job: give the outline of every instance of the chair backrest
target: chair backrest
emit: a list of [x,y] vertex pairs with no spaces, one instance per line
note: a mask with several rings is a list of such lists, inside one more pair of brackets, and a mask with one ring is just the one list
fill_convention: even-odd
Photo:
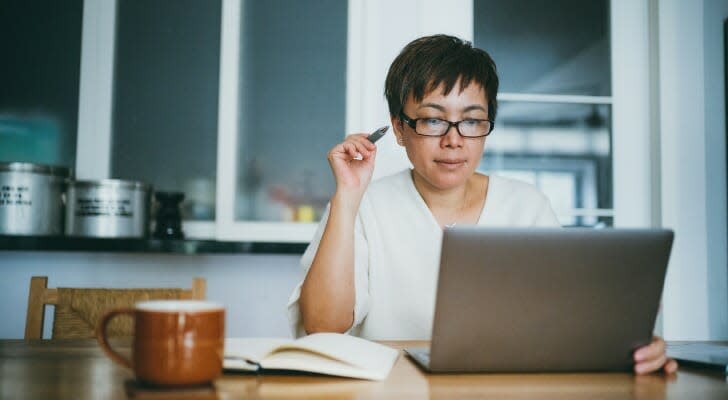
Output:
[[[102,314],[109,309],[123,307],[129,307],[138,301],[158,299],[189,299],[204,300],[206,293],[206,280],[202,278],[193,278],[191,289],[167,288],[139,288],[127,289],[85,288],[47,288],[48,277],[31,277],[24,339],[42,339],[45,305],[54,305],[55,309],[53,321],[52,339],[93,338],[96,323]],[[126,319],[122,317],[114,319],[108,327],[109,336],[132,336],[132,324],[130,318]]]

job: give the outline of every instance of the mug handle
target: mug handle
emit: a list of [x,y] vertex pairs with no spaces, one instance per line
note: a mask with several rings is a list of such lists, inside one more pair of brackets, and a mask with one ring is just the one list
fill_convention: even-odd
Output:
[[114,316],[126,314],[133,316],[135,310],[132,308],[121,308],[107,311],[100,319],[96,329],[96,338],[102,350],[114,361],[132,370],[133,368],[131,361],[112,349],[108,341],[106,329],[108,324]]

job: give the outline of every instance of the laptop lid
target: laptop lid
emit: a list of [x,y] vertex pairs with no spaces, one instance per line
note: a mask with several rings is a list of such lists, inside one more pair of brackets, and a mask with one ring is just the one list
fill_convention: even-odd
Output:
[[479,227],[453,227],[444,231],[431,346],[430,369],[435,372],[476,371],[511,372],[632,370],[632,354],[635,349],[650,342],[663,286],[673,235],[670,230],[574,229],[495,229]]

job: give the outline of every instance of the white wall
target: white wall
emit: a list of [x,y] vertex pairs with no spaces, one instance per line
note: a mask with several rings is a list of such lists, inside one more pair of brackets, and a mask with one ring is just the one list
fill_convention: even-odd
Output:
[[706,197],[706,208],[708,212],[707,225],[708,277],[708,288],[709,338],[728,339],[728,243],[726,223],[728,219],[726,178],[726,133],[724,47],[723,22],[728,16],[728,0],[711,0],[706,2],[704,13],[705,62],[704,69],[706,154],[705,163],[709,176]]
[[[31,276],[49,276],[49,287],[182,287],[189,288],[193,277],[207,278],[207,298],[226,304],[226,334],[231,337],[250,336],[290,336],[285,310],[288,297],[302,276],[298,265],[299,255],[181,255],[159,254],[16,252],[3,251],[0,255],[0,315],[4,315],[0,330],[0,338],[23,338],[29,286]],[[45,338],[50,337],[50,310],[46,310]]]
[[702,0],[698,1],[664,0],[658,4],[659,40],[660,97],[662,216],[662,225],[674,229],[676,233],[663,299],[664,336],[668,339],[728,339],[728,284],[726,252],[726,181],[723,48],[723,21],[728,15],[728,0]]

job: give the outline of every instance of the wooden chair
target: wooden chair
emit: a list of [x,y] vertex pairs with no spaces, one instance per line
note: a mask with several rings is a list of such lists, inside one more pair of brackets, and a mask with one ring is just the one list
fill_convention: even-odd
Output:
[[[128,307],[139,301],[165,299],[187,299],[204,300],[206,293],[206,280],[202,278],[193,278],[191,289],[167,288],[114,289],[100,288],[47,288],[47,277],[31,277],[24,339],[42,339],[45,310],[45,305],[55,305],[51,339],[91,338],[95,337],[94,331],[96,323],[104,312],[113,308]],[[125,319],[121,316],[112,321],[108,328],[109,336],[131,336],[133,331],[131,318]]]

